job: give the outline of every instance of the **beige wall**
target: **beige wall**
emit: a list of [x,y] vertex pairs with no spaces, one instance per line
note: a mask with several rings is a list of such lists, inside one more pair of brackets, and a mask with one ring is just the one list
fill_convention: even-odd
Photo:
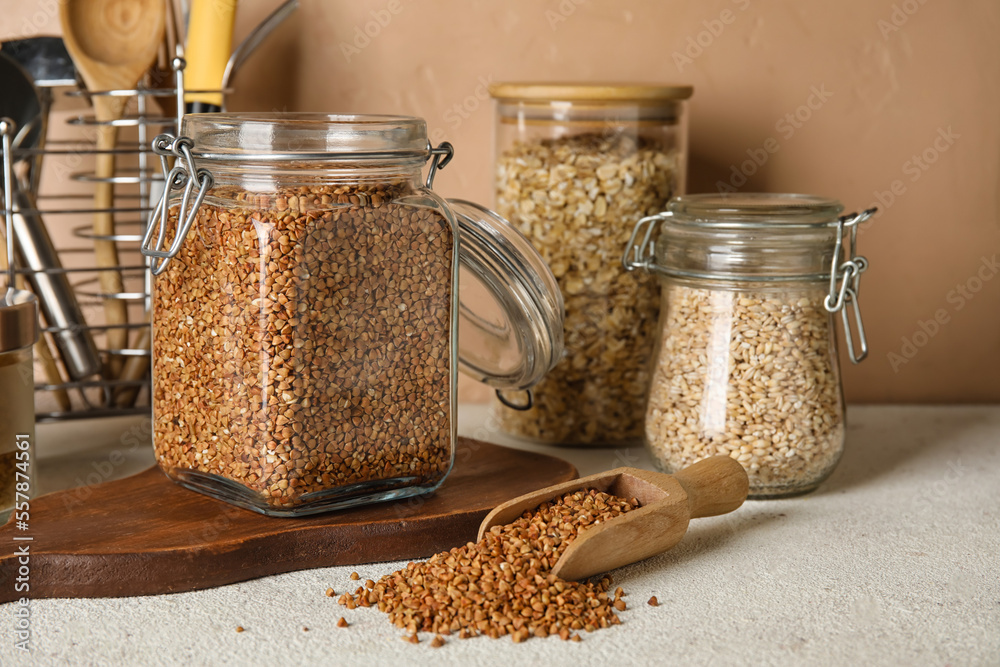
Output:
[[[1000,281],[990,260],[1000,253],[1000,112],[1000,4],[993,0],[846,0],[842,2],[741,0],[678,1],[516,0],[391,0],[301,0],[299,13],[268,42],[239,75],[230,108],[403,113],[423,116],[457,147],[457,159],[437,180],[441,193],[489,202],[492,114],[482,82],[509,79],[617,80],[692,83],[690,191],[713,190],[772,136],[780,147],[749,178],[742,190],[798,191],[839,197],[850,209],[868,206],[883,192],[883,211],[862,235],[861,246],[873,266],[864,279],[862,302],[873,354],[862,366],[843,366],[849,401],[1000,401]],[[25,29],[57,33],[58,20],[25,25],[25,17],[43,17],[51,0],[5,0],[0,37],[20,35]],[[277,4],[277,0],[241,0],[237,39]],[[351,44],[374,12],[386,23],[368,43]],[[814,108],[797,128],[781,121],[811,100]],[[486,393],[469,384],[465,397],[482,397]]]

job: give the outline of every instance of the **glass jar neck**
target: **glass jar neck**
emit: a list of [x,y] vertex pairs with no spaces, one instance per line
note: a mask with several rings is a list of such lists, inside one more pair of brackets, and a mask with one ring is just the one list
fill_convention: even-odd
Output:
[[632,123],[646,123],[652,125],[670,125],[678,122],[684,102],[669,101],[652,103],[626,102],[617,101],[613,102],[573,101],[548,100],[544,101],[534,100],[526,101],[497,100],[497,111],[500,122],[506,124],[537,124],[559,122],[608,122],[609,119]]
[[656,268],[667,275],[694,280],[759,282],[828,281],[838,233],[838,215],[843,207],[836,201],[798,195],[694,195],[673,199],[663,218],[654,244]]
[[345,183],[398,181],[417,186],[422,168],[431,156],[425,121],[416,117],[365,115],[336,115],[301,113],[235,113],[231,114],[190,114],[184,117],[181,135],[189,139],[191,154],[199,168],[211,172],[216,185],[235,186],[254,192],[268,192],[288,186],[324,186]]
[[234,158],[223,160],[199,160],[198,166],[209,170],[213,177],[213,188],[234,187],[247,192],[274,192],[291,188],[330,187],[370,184],[397,184],[408,191],[423,187],[422,169],[427,160],[394,161],[368,160],[360,162],[324,161],[281,161],[264,164],[245,163]]
[[741,230],[697,230],[670,228],[665,223],[655,244],[656,265],[666,274],[681,277],[720,280],[770,281],[809,280],[824,281],[828,280],[835,245],[836,229],[830,230],[824,234],[771,234]]

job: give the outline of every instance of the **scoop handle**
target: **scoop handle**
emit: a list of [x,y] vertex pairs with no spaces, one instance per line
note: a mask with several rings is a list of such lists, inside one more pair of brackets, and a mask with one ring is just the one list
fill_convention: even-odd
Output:
[[687,492],[691,518],[710,517],[730,512],[741,506],[747,497],[749,489],[748,475],[742,465],[728,456],[718,455],[699,461],[672,475]]

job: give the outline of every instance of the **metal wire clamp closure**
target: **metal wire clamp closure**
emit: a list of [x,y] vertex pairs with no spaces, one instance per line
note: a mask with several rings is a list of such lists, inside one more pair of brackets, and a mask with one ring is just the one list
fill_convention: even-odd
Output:
[[[141,247],[141,253],[151,259],[150,270],[153,275],[160,275],[179,251],[196,218],[198,210],[214,181],[211,173],[206,169],[197,167],[191,151],[194,142],[188,137],[162,134],[153,139],[152,149],[160,158],[165,180],[164,192],[151,214]],[[444,142],[434,148],[428,143],[427,150],[432,159],[425,186],[430,189],[437,171],[444,168],[454,156],[453,146],[448,142]],[[183,192],[177,213],[178,227],[169,249],[163,250],[167,228],[169,202],[172,192],[182,187]],[[173,168],[169,167],[168,157],[176,158]]]
[[[854,213],[839,218],[833,257],[831,261],[830,284],[830,291],[824,301],[824,306],[829,313],[841,312],[846,344],[851,362],[857,365],[868,356],[868,346],[859,304],[860,276],[867,270],[869,263],[865,257],[856,254],[858,226],[877,212],[877,208],[873,207],[858,214]],[[845,231],[849,231],[849,255],[843,260]],[[849,315],[853,311],[860,355],[855,346],[855,334],[852,329]],[[838,276],[841,282],[838,287]]]
[[[868,356],[868,345],[859,304],[860,276],[867,270],[869,263],[865,257],[857,255],[857,234],[859,226],[877,212],[877,207],[860,212],[840,217],[837,222],[837,232],[829,277],[830,290],[824,301],[824,308],[831,313],[841,313],[848,354],[852,363],[858,364]],[[627,272],[639,269],[670,274],[656,264],[653,236],[658,228],[658,223],[673,216],[670,210],[639,219],[634,228],[622,258],[622,265]],[[848,254],[844,259],[844,233],[849,231]],[[853,312],[854,326],[850,317]]]
[[[208,191],[213,186],[213,178],[208,169],[198,169],[191,153],[192,139],[183,136],[175,137],[168,134],[161,134],[154,139],[152,146],[153,152],[160,156],[161,166],[165,179],[165,186],[161,198],[151,213],[141,248],[141,253],[151,259],[150,270],[153,275],[160,275],[179,251],[196,218],[199,209]],[[177,214],[177,228],[168,250],[163,250],[169,217],[168,204],[172,192],[181,188],[183,192]],[[170,169],[168,161],[169,156],[176,157],[175,165]]]
[[[627,272],[640,268],[651,271],[655,270],[652,237],[658,227],[657,223],[672,216],[672,212],[667,211],[642,218],[635,225],[622,258],[622,266]],[[642,242],[637,244],[640,233],[642,237]]]
[[433,181],[437,171],[444,168],[451,161],[454,156],[454,149],[450,142],[444,141],[437,148],[433,148],[428,141],[428,151],[432,157],[432,161],[428,173],[425,184],[427,189],[431,189],[433,185]]

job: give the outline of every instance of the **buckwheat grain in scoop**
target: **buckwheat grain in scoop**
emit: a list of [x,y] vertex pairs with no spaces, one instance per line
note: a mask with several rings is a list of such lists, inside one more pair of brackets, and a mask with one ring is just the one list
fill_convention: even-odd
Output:
[[[620,623],[613,600],[607,593],[612,583],[608,575],[597,581],[573,582],[558,578],[550,571],[570,543],[586,528],[637,508],[638,503],[591,489],[568,493],[525,514],[511,524],[493,527],[482,540],[442,553],[381,578],[371,590],[360,593],[370,605],[378,607],[398,627],[411,634],[429,632],[440,635],[457,634],[461,639],[483,634],[495,638],[508,635],[516,642],[552,635],[578,640],[577,632],[596,630]],[[349,596],[342,603],[351,608],[356,599]]]

